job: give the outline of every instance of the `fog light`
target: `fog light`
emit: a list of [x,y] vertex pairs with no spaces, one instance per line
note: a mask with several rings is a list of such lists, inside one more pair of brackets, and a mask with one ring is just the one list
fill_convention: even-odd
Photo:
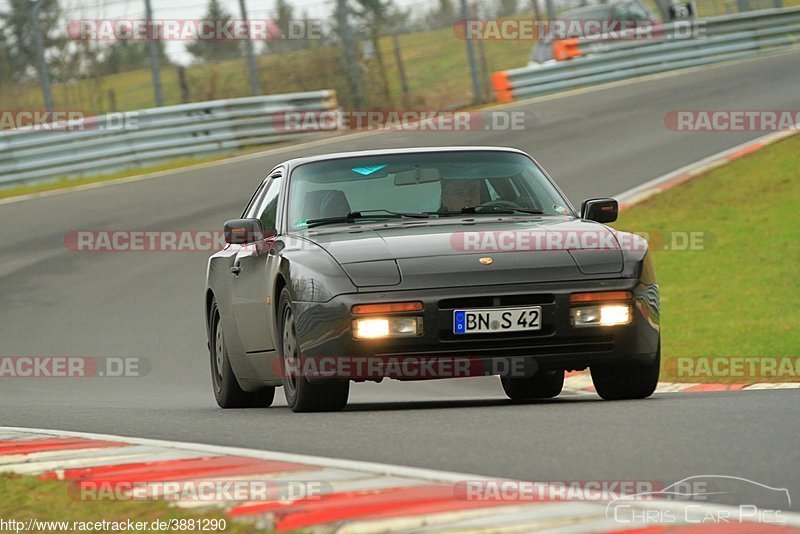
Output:
[[389,319],[372,318],[367,319],[354,320],[354,334],[356,338],[365,338],[363,339],[386,337],[389,335]]
[[358,339],[370,339],[390,337],[400,337],[415,336],[422,332],[422,317],[390,317],[388,318],[361,318],[353,320],[353,327],[354,337]]
[[626,304],[608,304],[604,305],[576,307],[571,309],[571,322],[573,326],[612,326],[629,324],[632,320],[631,306]]

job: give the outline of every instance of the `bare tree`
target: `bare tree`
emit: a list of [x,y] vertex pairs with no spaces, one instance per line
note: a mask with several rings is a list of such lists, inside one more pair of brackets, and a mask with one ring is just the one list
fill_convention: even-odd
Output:
[[378,64],[384,101],[391,104],[391,97],[389,87],[389,83],[380,43],[380,39],[384,25],[388,17],[392,7],[391,0],[356,0],[359,5],[359,10],[355,13],[365,22],[369,29],[370,37]]

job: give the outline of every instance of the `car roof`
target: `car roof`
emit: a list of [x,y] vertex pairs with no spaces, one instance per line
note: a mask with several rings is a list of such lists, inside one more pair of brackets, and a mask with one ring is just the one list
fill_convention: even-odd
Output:
[[528,156],[524,151],[509,147],[487,146],[444,146],[440,147],[424,147],[400,148],[356,151],[333,153],[314,156],[290,159],[282,163],[290,169],[303,164],[314,162],[355,157],[362,157],[403,154],[424,153],[432,153],[490,151],[516,153]]

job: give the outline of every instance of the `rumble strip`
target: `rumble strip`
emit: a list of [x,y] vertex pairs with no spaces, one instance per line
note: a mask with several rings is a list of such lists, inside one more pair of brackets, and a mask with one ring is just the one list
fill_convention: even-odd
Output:
[[[245,521],[257,527],[279,531],[298,530],[345,533],[429,531],[476,532],[594,532],[643,530],[641,525],[625,525],[608,513],[606,494],[579,488],[574,501],[561,485],[559,493],[550,482],[543,487],[531,483],[441,471],[255,450],[75,432],[0,427],[0,472],[63,480],[66,488],[77,499],[130,498],[162,498],[179,507],[220,511],[229,521]],[[682,523],[674,501],[629,501],[628,509],[663,514],[668,512],[679,519],[667,528],[648,526],[645,531],[734,532],[721,525]],[[800,514],[787,513],[783,525],[749,524],[760,532],[788,532],[800,527]],[[204,485],[216,489],[215,499],[206,499],[197,489]],[[235,493],[237,489],[246,491],[263,490],[252,501]],[[730,506],[698,505],[709,513],[730,510]],[[524,495],[519,487],[539,488]],[[508,487],[518,488],[516,493],[508,494]]]

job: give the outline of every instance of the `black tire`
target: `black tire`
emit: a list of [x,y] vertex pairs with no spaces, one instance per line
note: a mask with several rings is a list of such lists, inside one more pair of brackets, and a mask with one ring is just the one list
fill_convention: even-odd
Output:
[[327,382],[309,382],[304,376],[294,376],[289,370],[301,368],[296,364],[292,364],[293,359],[296,363],[301,356],[297,339],[292,306],[288,290],[284,288],[280,296],[278,312],[280,340],[278,344],[283,365],[283,386],[287,403],[293,412],[330,412],[342,410],[347,404],[349,393],[349,380],[339,380]]
[[531,377],[521,378],[501,377],[501,382],[506,395],[513,400],[527,400],[552,398],[558,396],[563,388],[564,376],[564,370],[556,371],[539,371]]
[[211,363],[212,385],[216,402],[222,408],[244,408],[267,407],[273,403],[275,388],[270,386],[253,392],[244,391],[240,386],[231,366],[224,340],[224,332],[222,322],[216,302],[212,300],[209,317],[209,348]]
[[648,364],[611,365],[594,366],[590,367],[593,384],[600,397],[606,400],[641,399],[646,398],[653,394],[657,386],[660,370],[660,344],[654,361]]

